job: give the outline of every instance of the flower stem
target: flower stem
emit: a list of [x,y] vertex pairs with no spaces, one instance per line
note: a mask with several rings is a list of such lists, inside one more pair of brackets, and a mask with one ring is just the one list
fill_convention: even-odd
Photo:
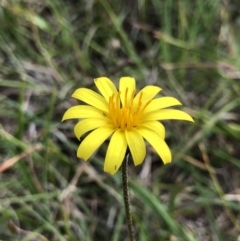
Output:
[[130,241],[135,241],[135,236],[134,232],[133,223],[131,215],[130,202],[129,192],[128,181],[128,164],[129,154],[127,154],[125,160],[123,161],[122,168],[122,175],[123,191],[124,203],[126,215],[128,230]]

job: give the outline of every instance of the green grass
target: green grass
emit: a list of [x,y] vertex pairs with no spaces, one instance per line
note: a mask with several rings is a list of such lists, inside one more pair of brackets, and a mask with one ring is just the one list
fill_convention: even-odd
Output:
[[[116,2],[104,0],[96,1],[17,1],[10,0],[0,2],[0,66],[0,163],[4,163],[15,157],[19,161],[0,174],[0,240],[28,240],[27,233],[35,236],[35,240],[77,241],[108,240],[114,241],[127,240],[127,231],[122,196],[120,172],[113,176],[103,173],[103,163],[107,144],[87,163],[77,159],[76,152],[79,143],[74,136],[73,131],[74,121],[61,122],[62,115],[71,106],[78,103],[69,97],[77,87],[94,88],[93,79],[100,76],[107,76],[117,84],[121,76],[134,76],[139,89],[148,84],[160,85],[163,89],[163,95],[177,97],[183,104],[183,109],[194,117],[195,124],[173,121],[164,121],[167,131],[166,140],[173,153],[173,163],[163,166],[161,160],[149,149],[146,160],[141,167],[135,167],[130,162],[130,178],[132,211],[138,241],[186,241],[237,240],[240,228],[239,188],[240,168],[239,160],[240,118],[239,114],[240,98],[240,46],[238,1],[171,0],[167,1],[120,1]],[[143,170],[148,164],[151,168],[146,174]]]

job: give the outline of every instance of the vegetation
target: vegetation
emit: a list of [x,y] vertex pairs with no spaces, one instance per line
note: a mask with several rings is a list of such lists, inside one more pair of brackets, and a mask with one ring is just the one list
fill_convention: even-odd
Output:
[[74,90],[79,87],[94,88],[93,79],[100,76],[107,76],[117,84],[120,76],[133,76],[136,80],[139,89],[148,84],[159,85],[163,90],[160,95],[177,97],[183,104],[182,109],[192,115],[196,123],[164,121],[167,132],[166,140],[173,153],[173,163],[164,166],[154,150],[149,147],[147,156],[143,165],[136,167],[130,162],[130,179],[132,211],[138,241],[198,241],[235,241],[239,239],[240,223],[240,195],[239,191],[240,165],[240,118],[239,114],[240,98],[240,34],[239,1],[214,0],[210,1],[174,0],[127,1],[87,0],[75,1],[51,0],[1,0],[0,5],[0,65],[0,172],[0,240],[46,240],[57,241],[128,240],[121,186],[121,171],[112,176],[102,172],[107,142],[90,161],[85,162],[76,158],[76,151],[79,144],[73,133],[73,126],[77,121],[61,122],[63,114],[68,108],[78,102],[70,97]]

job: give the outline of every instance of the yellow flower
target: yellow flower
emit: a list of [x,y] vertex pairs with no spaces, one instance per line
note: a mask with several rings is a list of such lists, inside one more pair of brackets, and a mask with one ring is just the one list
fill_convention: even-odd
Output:
[[104,141],[111,136],[104,164],[104,171],[113,175],[118,170],[122,163],[128,146],[130,151],[135,165],[141,164],[145,158],[146,150],[144,139],[148,141],[156,151],[161,158],[164,164],[171,162],[171,153],[168,146],[164,140],[165,136],[165,127],[158,121],[170,119],[193,121],[192,117],[183,111],[165,108],[182,104],[178,100],[172,97],[164,97],[152,99],[162,90],[157,86],[146,86],[140,92],[136,94],[136,88],[135,79],[131,77],[121,77],[119,85],[119,92],[111,80],[105,77],[101,77],[94,80],[95,84],[101,95],[87,88],[79,88],[71,96],[84,102],[89,105],[79,105],[69,108],[63,116],[63,120],[76,118],[82,120],[75,125],[74,130],[75,135],[79,140],[86,132],[93,131],[87,135],[81,143],[77,151],[77,156],[84,160],[88,160]]

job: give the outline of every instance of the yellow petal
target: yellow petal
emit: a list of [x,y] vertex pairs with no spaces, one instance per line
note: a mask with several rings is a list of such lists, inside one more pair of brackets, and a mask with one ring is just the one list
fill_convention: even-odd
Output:
[[105,77],[102,77],[98,78],[94,80],[95,84],[100,92],[106,100],[108,103],[109,101],[109,97],[113,95],[111,94],[116,94],[118,92],[115,86],[111,80]]
[[77,138],[80,139],[80,137],[89,131],[90,131],[97,128],[105,126],[114,128],[114,127],[109,120],[102,119],[96,118],[92,119],[91,118],[87,119],[84,119],[77,123],[74,128],[74,132]]
[[164,164],[171,162],[172,157],[171,154],[170,150],[166,143],[161,137],[151,130],[147,128],[137,128],[137,130],[152,146],[156,151],[161,158]]
[[145,87],[135,96],[134,101],[134,108],[136,108],[137,104],[138,106],[140,96],[142,95],[142,97],[141,101],[143,105],[147,102],[152,99],[162,90],[161,88],[157,86],[152,86],[150,85]]
[[116,130],[118,131],[115,131],[110,140],[109,146],[108,147],[106,156],[104,164],[104,171],[113,175],[113,173],[114,175],[121,165],[125,156],[127,147],[127,144],[124,132],[120,130]]
[[139,132],[134,129],[129,130],[131,131],[125,130],[126,139],[134,162],[134,164],[135,166],[141,164],[143,161],[146,155],[146,149],[144,141],[142,137],[139,133]]
[[181,104],[176,98],[170,97],[160,97],[162,98],[153,99],[146,108],[145,107],[144,113],[148,113],[149,112],[158,110],[169,107],[178,105],[182,105]]
[[159,111],[151,112],[147,113],[142,116],[141,121],[158,120],[165,120],[169,119],[180,120],[184,120],[194,122],[191,116],[185,112],[183,111],[171,109],[164,109]]
[[78,148],[77,153],[77,157],[78,157],[86,161],[87,160],[88,160],[90,156],[94,153],[105,140],[116,130],[110,127],[100,127],[89,134],[82,142]]
[[78,88],[72,95],[72,97],[76,98],[86,103],[99,109],[105,111],[103,112],[108,112],[108,104],[107,102],[102,96],[95,92],[89,89],[85,88]]
[[161,139],[162,138],[164,141],[165,137],[165,128],[160,122],[156,121],[144,121],[146,122],[142,122],[137,126],[142,127],[148,128],[150,129],[159,135]]
[[[119,90],[121,92],[120,96],[123,108],[124,107],[129,107],[130,103],[131,105],[132,95],[135,90],[136,90],[136,86],[135,79],[131,77],[122,77],[121,79],[120,77]],[[127,89],[127,94],[126,92]]]
[[67,119],[71,119],[80,118],[78,119],[85,118],[107,118],[105,114],[101,111],[95,108],[95,107],[84,105],[77,105],[79,106],[74,106],[70,108],[65,112],[63,117],[62,120],[63,121]]

